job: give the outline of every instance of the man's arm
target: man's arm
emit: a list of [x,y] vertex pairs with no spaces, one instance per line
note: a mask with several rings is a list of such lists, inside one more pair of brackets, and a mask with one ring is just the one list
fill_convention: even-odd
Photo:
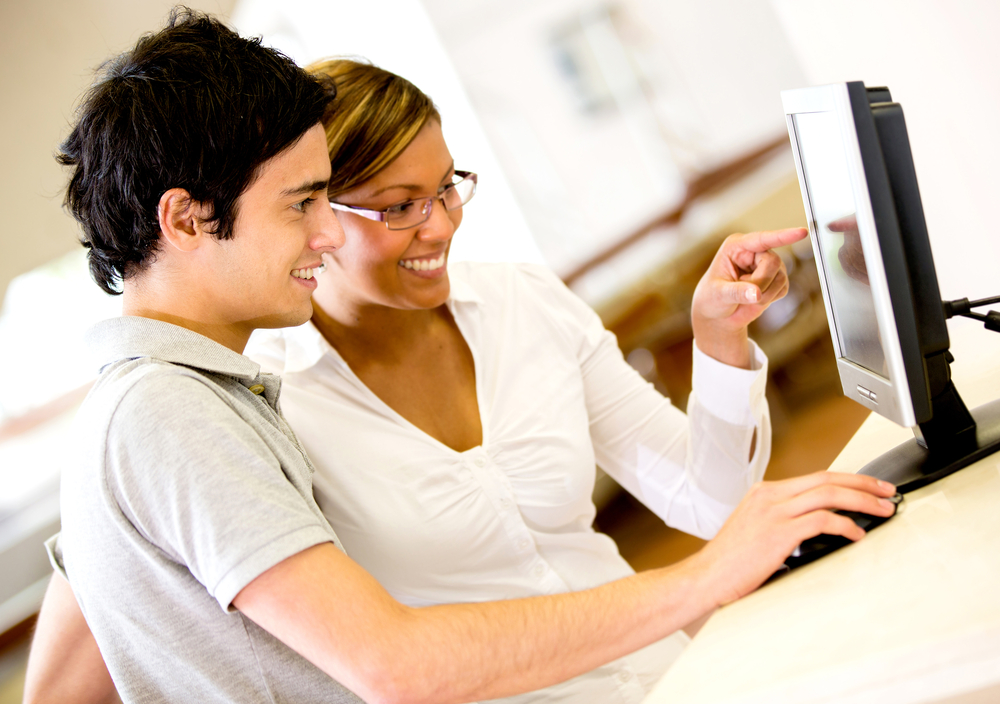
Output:
[[512,601],[411,608],[394,601],[374,579],[330,544],[313,547],[279,563],[245,587],[232,602],[239,610],[369,703],[392,702],[460,702],[506,696],[551,685],[592,669],[664,637],[717,607],[748,594],[772,574],[800,541],[822,532],[860,539],[865,533],[849,519],[823,509],[842,508],[890,516],[893,505],[878,498],[890,496],[895,488],[866,476],[819,473],[786,481],[756,485],[731,516],[717,537],[697,554],[673,566],[646,572],[586,591]]
[[[864,532],[849,519],[824,509],[840,508],[890,516],[893,507],[878,498],[892,496],[894,488],[871,477],[823,472],[780,482],[764,482],[754,486],[717,535],[699,553],[670,567],[649,571],[586,591],[510,601],[412,608],[399,604],[367,573],[331,544],[319,545],[292,556],[262,574],[239,593],[233,603],[241,612],[369,702],[458,702],[499,697],[534,690],[573,677],[658,640],[707,613],[752,591],[777,569],[800,541],[822,532],[860,540]],[[110,679],[66,581],[57,576],[46,597],[29,664],[25,702],[55,701],[88,704],[109,701]]]
[[68,582],[56,571],[47,589],[35,631],[27,669],[24,692],[24,704],[110,704],[120,702],[110,675],[101,656],[96,642],[83,616]]

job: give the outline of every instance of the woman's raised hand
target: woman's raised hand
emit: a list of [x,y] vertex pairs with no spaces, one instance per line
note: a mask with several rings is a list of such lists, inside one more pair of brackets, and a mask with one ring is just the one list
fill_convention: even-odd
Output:
[[764,312],[769,305],[784,296],[788,290],[788,276],[781,258],[771,250],[803,239],[809,232],[803,228],[790,229],[731,235],[725,240],[696,288],[692,303],[692,325],[696,342],[703,353],[730,365],[747,368],[750,360],[747,342],[747,325]]

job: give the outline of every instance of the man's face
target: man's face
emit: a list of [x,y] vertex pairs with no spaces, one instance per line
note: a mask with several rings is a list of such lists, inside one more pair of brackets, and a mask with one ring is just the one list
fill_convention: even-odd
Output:
[[332,251],[344,243],[344,235],[328,201],[326,189],[331,172],[324,130],[317,124],[304,134],[298,142],[263,164],[257,179],[238,199],[233,239],[217,240],[208,253],[211,282],[206,288],[214,306],[234,332],[249,335],[253,329],[291,326],[305,323],[313,313],[310,298],[317,284],[310,270],[321,266],[323,253]]

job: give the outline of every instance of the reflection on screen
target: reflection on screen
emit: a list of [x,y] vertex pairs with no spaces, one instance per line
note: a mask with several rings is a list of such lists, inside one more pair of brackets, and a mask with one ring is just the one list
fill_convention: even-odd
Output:
[[838,124],[834,113],[818,112],[793,115],[793,121],[814,222],[814,231],[818,237],[822,269],[832,303],[836,332],[843,354],[848,360],[884,377],[888,376],[866,264],[855,216],[856,208]]

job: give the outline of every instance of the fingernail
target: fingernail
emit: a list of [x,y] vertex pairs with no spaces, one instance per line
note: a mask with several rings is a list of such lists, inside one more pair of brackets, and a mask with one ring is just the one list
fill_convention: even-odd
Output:
[[881,506],[886,509],[894,509],[894,504],[890,501],[881,497],[878,501]]
[[895,492],[895,486],[892,484],[883,480],[878,480],[877,483],[879,487],[885,490],[890,490]]
[[745,289],[745,298],[750,302],[756,302],[758,297],[757,290],[755,289]]

